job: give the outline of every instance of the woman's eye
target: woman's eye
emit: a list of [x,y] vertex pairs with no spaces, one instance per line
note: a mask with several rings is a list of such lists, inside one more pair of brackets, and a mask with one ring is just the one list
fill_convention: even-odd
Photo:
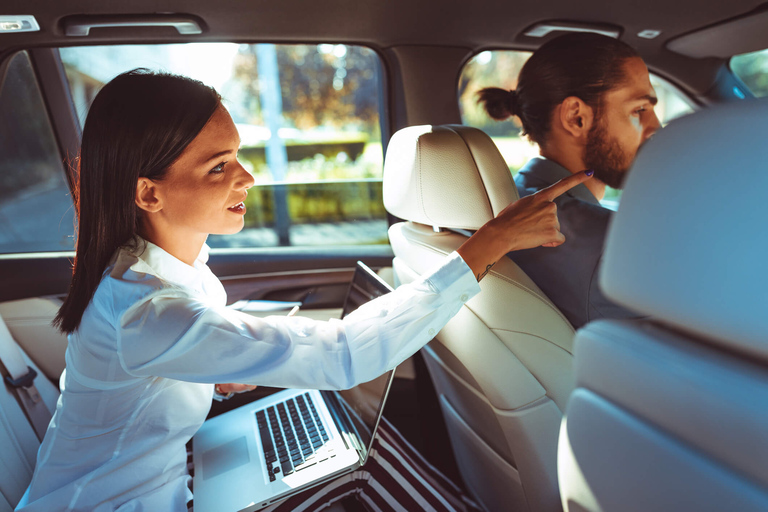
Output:
[[222,163],[213,168],[209,171],[209,174],[219,174],[223,172],[224,172],[224,167],[227,162],[222,162]]
[[638,115],[647,110],[645,107],[641,107],[637,109],[633,112],[636,115]]

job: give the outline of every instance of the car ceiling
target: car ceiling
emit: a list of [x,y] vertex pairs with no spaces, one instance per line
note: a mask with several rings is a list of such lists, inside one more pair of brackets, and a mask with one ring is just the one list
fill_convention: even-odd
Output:
[[[621,39],[636,47],[652,68],[685,79],[692,90],[705,91],[724,60],[720,58],[694,59],[671,52],[665,48],[666,42],[681,35],[768,7],[757,0],[648,0],[642,1],[589,0],[511,1],[474,0],[470,2],[454,0],[327,0],[323,1],[291,0],[129,0],[125,1],[91,0],[48,0],[31,2],[27,0],[4,0],[0,14],[33,14],[41,26],[39,33],[0,34],[0,56],[9,51],[32,46],[56,46],[139,41],[161,42],[184,41],[203,41],[342,42],[363,44],[380,49],[410,45],[457,47],[473,52],[491,48],[535,49],[544,39],[521,35],[530,25],[549,20],[596,23],[618,25],[622,31]],[[181,36],[171,27],[135,29],[95,29],[86,38],[64,36],[62,20],[73,15],[137,14],[182,13],[200,17],[206,26],[202,35]],[[644,39],[636,35],[646,29],[662,31],[655,39]]]
[[[526,27],[543,20],[564,20],[609,23],[623,27],[625,40],[653,48],[681,34],[748,13],[761,6],[760,0],[687,0],[683,1],[653,0],[626,2],[603,0],[510,1],[404,0],[329,0],[323,1],[291,0],[150,0],[110,1],[100,0],[56,1],[4,0],[1,14],[33,14],[42,26],[42,32],[24,38],[26,42],[63,43],[72,41],[62,35],[60,20],[66,16],[79,14],[188,13],[201,17],[209,27],[205,39],[231,38],[312,41],[330,40],[360,42],[383,48],[396,45],[418,44],[465,46],[473,49],[511,45]],[[655,40],[641,40],[635,34],[646,29],[660,30],[663,34]],[[2,44],[13,44],[13,36],[5,35]],[[533,46],[537,41],[523,41],[524,46]]]

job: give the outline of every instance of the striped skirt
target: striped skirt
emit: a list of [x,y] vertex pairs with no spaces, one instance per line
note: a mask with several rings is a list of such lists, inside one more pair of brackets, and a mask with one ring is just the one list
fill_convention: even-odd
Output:
[[288,499],[265,508],[263,512],[307,512],[320,511],[346,497],[355,497],[369,512],[414,512],[418,511],[451,512],[480,512],[479,507],[456,486],[421,456],[386,419],[382,418],[374,440],[370,455],[365,465],[353,472],[342,476],[324,485],[312,488]]

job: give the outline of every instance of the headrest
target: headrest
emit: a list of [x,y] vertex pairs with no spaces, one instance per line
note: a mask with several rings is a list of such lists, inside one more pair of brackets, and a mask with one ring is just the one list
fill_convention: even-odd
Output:
[[517,190],[508,167],[492,140],[483,132],[474,128],[457,125],[431,126],[425,125],[405,128],[395,133],[388,143],[383,178],[383,198],[385,208],[394,215],[407,220],[438,227],[469,229],[477,229],[490,220],[510,203],[518,199]]
[[642,148],[629,174],[619,209],[609,229],[600,283],[607,296],[632,309],[722,345],[768,358],[768,232],[765,203],[768,192],[768,103],[760,99],[713,107],[678,120],[662,130]]

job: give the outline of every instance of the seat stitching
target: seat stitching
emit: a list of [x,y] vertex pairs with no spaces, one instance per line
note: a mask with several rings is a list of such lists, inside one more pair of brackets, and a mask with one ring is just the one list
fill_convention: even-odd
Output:
[[[541,301],[564,321],[569,327],[574,334],[575,330],[565,316],[552,304],[550,300],[528,287],[501,274],[493,270],[491,270],[488,274],[493,276],[529,293]],[[437,254],[443,255],[447,255],[447,252],[440,251],[433,247],[421,241],[409,240],[410,243],[423,247]]]
[[575,333],[575,330],[565,316],[551,302],[547,297],[541,295],[537,292],[526,286],[503,275],[491,270],[490,274],[494,274],[498,278],[528,292],[538,298],[554,312],[570,327],[571,331]]
[[477,176],[483,185],[483,191],[485,195],[489,209],[491,213],[491,218],[495,217],[494,216],[493,206],[491,202],[489,194],[488,195],[486,184],[482,174],[479,169],[475,156],[466,139],[456,130],[449,126],[446,126],[446,128],[453,132],[461,139],[465,146],[470,156],[473,161]]
[[418,163],[418,170],[417,174],[421,208],[423,213],[425,217],[431,221],[431,219],[427,212],[424,200],[424,196],[422,178],[421,148],[421,137],[418,137],[416,147]]
[[556,343],[551,340],[535,334],[523,331],[518,331],[507,329],[499,328],[495,328],[489,327],[490,331],[506,332],[516,334],[521,334],[537,338],[541,340],[551,344],[567,353],[573,357],[573,353]]
[[479,399],[495,412],[501,414],[518,411],[529,407],[537,402],[544,400],[554,401],[546,392],[546,388],[542,387],[545,390],[545,394],[525,404],[509,409],[498,407],[491,402],[483,390],[479,390],[473,386],[447,365],[433,349],[426,345],[423,349],[429,349],[432,353],[431,357],[437,359],[444,370],[451,374],[451,376],[457,380]]

